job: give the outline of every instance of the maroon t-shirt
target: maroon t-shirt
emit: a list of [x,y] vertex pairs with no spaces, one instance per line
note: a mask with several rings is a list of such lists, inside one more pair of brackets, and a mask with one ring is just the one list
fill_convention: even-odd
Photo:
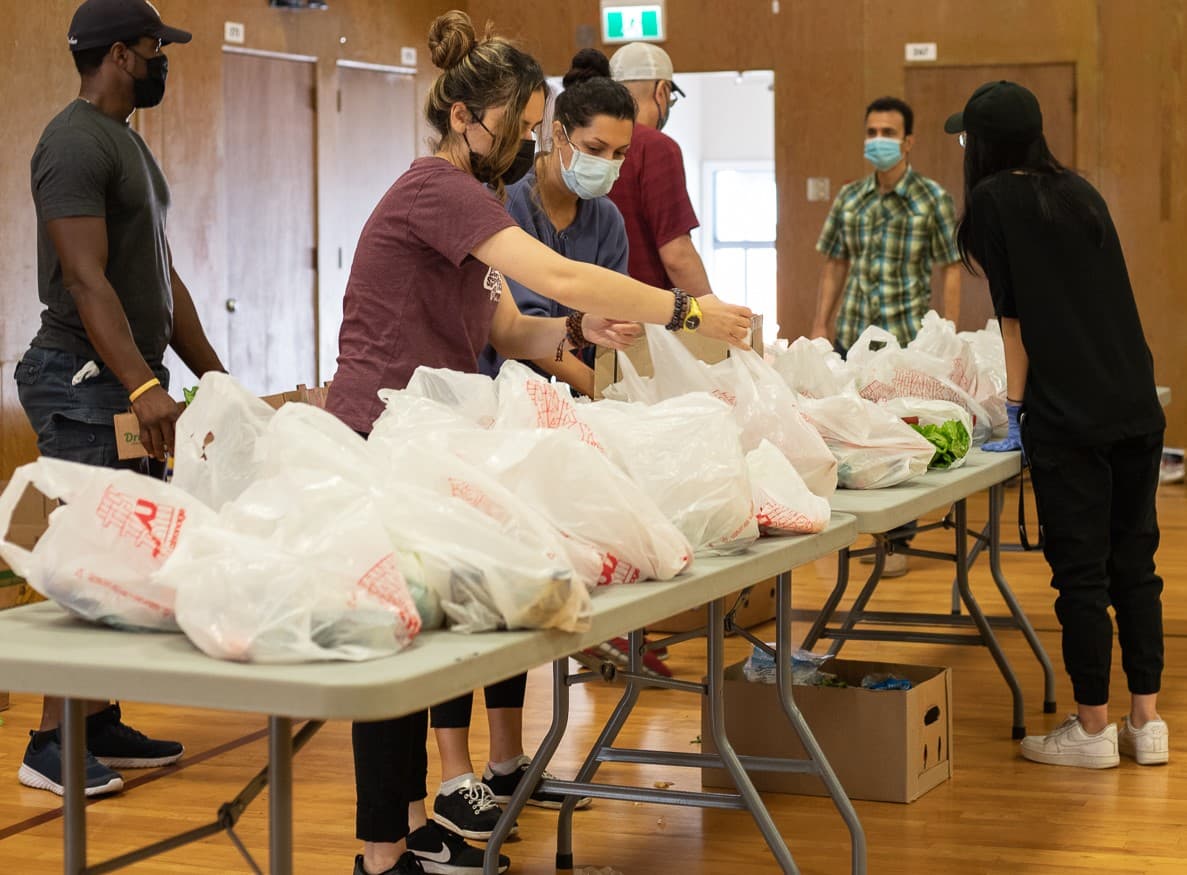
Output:
[[403,389],[419,365],[476,373],[478,357],[487,344],[503,282],[501,274],[468,254],[475,246],[515,223],[493,193],[470,175],[438,157],[416,159],[379,202],[361,233],[345,294],[337,370],[325,407],[357,431],[369,432],[384,407],[376,393],[382,388]]
[[624,217],[629,243],[629,275],[635,279],[656,287],[669,288],[673,286],[660,258],[658,249],[677,238],[688,234],[700,225],[688,195],[682,153],[679,146],[672,138],[649,126],[636,123],[631,145],[617,181],[609,195]]

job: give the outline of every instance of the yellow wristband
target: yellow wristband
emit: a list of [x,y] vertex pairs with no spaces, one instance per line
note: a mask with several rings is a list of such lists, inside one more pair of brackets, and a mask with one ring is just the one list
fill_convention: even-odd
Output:
[[140,397],[145,394],[148,390],[161,385],[160,380],[156,377],[146,382],[131,393],[129,397],[131,403],[133,403]]
[[689,308],[682,325],[682,330],[693,332],[697,331],[702,323],[703,315],[701,308],[695,297],[689,296]]

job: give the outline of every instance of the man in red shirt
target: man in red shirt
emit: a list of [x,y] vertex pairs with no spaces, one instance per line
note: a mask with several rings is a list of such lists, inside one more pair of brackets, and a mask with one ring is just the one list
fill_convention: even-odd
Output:
[[639,108],[632,141],[617,181],[609,195],[625,219],[629,246],[628,272],[634,279],[662,288],[677,287],[697,296],[711,292],[709,278],[689,233],[700,225],[688,196],[681,148],[673,139],[661,132],[678,97],[684,93],[673,83],[673,65],[665,50],[651,43],[630,43],[617,50],[610,60],[611,77],[629,88]]

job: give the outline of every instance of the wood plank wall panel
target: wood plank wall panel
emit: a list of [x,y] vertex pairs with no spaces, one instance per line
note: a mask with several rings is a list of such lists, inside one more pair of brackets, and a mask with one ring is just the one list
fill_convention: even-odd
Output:
[[[418,82],[424,90],[433,77],[424,37],[434,15],[465,3],[440,0],[334,0],[327,12],[270,9],[264,0],[157,0],[164,18],[194,32],[193,43],[168,49],[171,67],[167,98],[160,108],[142,113],[135,123],[161,162],[173,189],[174,204],[170,217],[170,236],[178,269],[190,287],[211,336],[220,348],[225,340],[225,194],[223,176],[222,44],[224,20],[235,20],[247,25],[247,48],[318,56],[318,100],[325,110],[336,105],[337,59],[400,65],[400,46],[415,46],[420,53]],[[76,94],[78,81],[65,45],[65,33],[78,0],[42,0],[19,4],[19,11],[0,22],[0,80],[3,84],[7,120],[0,128],[0,149],[7,158],[0,167],[0,382],[0,479],[36,453],[12,384],[12,368],[35,331],[40,308],[36,300],[35,230],[28,187],[28,159],[45,124]],[[332,179],[338,130],[332,114],[323,111],[318,124],[319,225],[332,222]],[[427,134],[417,118],[419,143]]]

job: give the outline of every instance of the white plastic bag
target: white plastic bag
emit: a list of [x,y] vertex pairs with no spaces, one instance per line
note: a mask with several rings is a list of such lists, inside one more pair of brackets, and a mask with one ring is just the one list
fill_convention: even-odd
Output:
[[[623,381],[623,389],[638,396],[628,399],[649,403],[693,392],[706,392],[731,406],[741,432],[743,449],[748,452],[757,448],[763,439],[770,440],[792,463],[814,493],[826,498],[836,489],[836,462],[819,436],[800,415],[795,395],[775,370],[752,351],[735,351],[726,359],[712,366],[699,361],[665,329],[648,325],[646,334],[656,375],[648,385],[632,378]],[[623,355],[619,357],[624,373],[633,374]]]
[[[973,423],[973,438],[975,443],[981,443],[991,435],[994,427],[991,415],[971,394],[950,380],[952,369],[949,362],[917,349],[901,349],[887,332],[872,326],[864,332],[849,355],[850,362],[856,368],[858,388],[862,397],[872,401],[883,401],[898,397],[921,398],[948,401],[962,406],[969,413]],[[887,342],[887,346],[876,351],[869,350],[870,340]]]
[[549,382],[517,361],[507,360],[503,365],[495,382],[498,398],[498,410],[494,427],[500,429],[527,429],[540,428],[572,431],[581,441],[596,447],[597,443],[590,428],[577,417],[573,397],[567,384]]
[[[959,405],[950,402],[928,399],[906,398],[897,398],[880,403],[883,408],[902,420],[915,419],[920,426],[929,425],[941,426],[952,420],[959,421],[964,427],[969,436],[971,450],[972,422],[967,411]],[[953,470],[962,466],[967,459],[967,452],[947,466],[947,470]]]
[[569,431],[536,430],[532,431],[492,431],[477,435],[452,435],[450,448],[472,463],[492,473],[504,486],[547,516],[567,536],[595,546],[603,559],[598,585],[629,583],[650,579],[669,580],[684,571],[692,562],[693,550],[688,540],[665,516],[648,495],[600,451],[583,442]]
[[802,399],[803,412],[817,429],[837,459],[839,484],[844,488],[855,489],[883,488],[894,485],[925,473],[935,450],[932,444],[895,415],[872,402],[851,394],[822,399]]
[[156,579],[177,588],[177,621],[192,642],[211,657],[240,661],[277,663],[323,660],[359,661],[389,655],[407,647],[423,624],[384,527],[377,521],[376,496],[328,472],[294,471],[255,482],[235,501],[225,506],[217,523],[196,529],[159,572]]
[[702,393],[692,393],[651,406],[604,401],[583,405],[576,414],[591,426],[598,441],[614,462],[638,484],[699,552],[728,553],[743,549],[759,537],[740,434],[727,404]]
[[236,497],[260,475],[262,460],[258,453],[257,442],[276,412],[267,403],[254,396],[226,373],[210,372],[202,377],[193,403],[188,406],[176,423],[174,475],[173,484],[216,510]]
[[0,556],[37,591],[79,617],[121,628],[176,631],[173,587],[154,579],[153,575],[188,536],[191,529],[214,519],[213,512],[192,496],[164,482],[125,470],[116,470],[43,457],[16,470],[0,500],[0,534],[7,533],[12,514],[27,485],[31,485],[50,498],[62,499],[65,503],[51,514],[48,529],[31,551],[0,540]]
[[775,356],[772,365],[792,390],[799,395],[817,398],[841,394],[854,381],[844,361],[827,339],[819,338],[812,340],[800,336],[788,348]]
[[405,390],[408,394],[437,401],[483,428],[492,426],[497,413],[497,398],[494,382],[485,375],[459,372],[447,369],[438,369],[421,366],[416,369],[409,381]]
[[831,514],[829,501],[812,493],[794,467],[774,445],[764,439],[758,448],[747,454],[746,458],[758,524],[764,535],[806,534],[818,533],[828,526]]

